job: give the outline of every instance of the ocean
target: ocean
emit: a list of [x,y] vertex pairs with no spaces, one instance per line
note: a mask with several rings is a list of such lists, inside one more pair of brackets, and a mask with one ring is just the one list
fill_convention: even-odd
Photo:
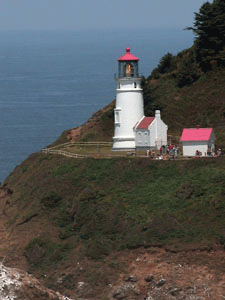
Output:
[[44,147],[52,143],[64,130],[76,127],[84,123],[94,112],[110,103],[115,97],[115,88],[114,75],[117,71],[117,58],[124,54],[127,46],[131,47],[131,53],[140,58],[139,70],[146,78],[157,65],[162,56],[169,52],[175,55],[180,51],[190,47],[193,43],[193,34],[189,31],[185,31],[181,28],[162,28],[118,30],[47,31],[0,31],[0,150],[0,183],[13,171],[13,169],[32,153],[40,151]]

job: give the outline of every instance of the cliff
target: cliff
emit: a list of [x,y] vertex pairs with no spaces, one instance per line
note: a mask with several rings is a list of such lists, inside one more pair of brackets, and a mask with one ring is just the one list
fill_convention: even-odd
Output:
[[[72,298],[79,297],[90,299],[106,299],[113,293],[115,299],[124,299],[117,297],[116,287],[121,286],[130,295],[136,294],[135,286],[139,291],[135,299],[142,299],[154,287],[158,287],[158,294],[164,291],[169,299],[174,296],[170,293],[171,287],[181,289],[183,294],[188,293],[187,282],[203,272],[212,279],[206,282],[216,296],[223,277],[214,277],[224,270],[225,265],[221,259],[224,253],[224,191],[225,167],[223,158],[185,161],[154,161],[144,158],[81,159],[67,158],[57,155],[38,153],[32,155],[19,166],[15,170],[7,179],[1,189],[1,221],[2,225],[1,242],[1,256],[5,258],[6,265],[23,269],[32,273],[46,286]],[[186,280],[180,286],[179,277],[172,275],[177,268],[184,273],[189,270]],[[134,274],[139,278],[135,284],[125,278]],[[153,274],[154,279],[149,283],[144,279]],[[198,264],[200,272],[190,276]],[[167,280],[167,284],[160,286],[161,277]],[[198,285],[199,293],[203,293],[203,285]],[[83,282],[82,289],[78,283]],[[179,264],[185,267],[180,269]],[[191,290],[195,289],[193,284]]]
[[[0,255],[6,267],[2,266],[1,275],[11,270],[7,267],[18,268],[33,274],[39,280],[32,291],[29,284],[25,286],[22,296],[17,295],[17,299],[40,299],[36,287],[43,292],[43,299],[59,299],[63,296],[50,291],[55,290],[73,299],[223,299],[225,294],[225,263],[224,256],[225,234],[225,206],[224,197],[225,163],[223,157],[194,160],[154,161],[144,157],[85,158],[78,159],[40,152],[31,155],[9,175],[0,189]],[[152,115],[155,109],[161,109],[162,119],[168,124],[170,139],[177,144],[183,127],[194,127],[198,124],[203,127],[213,127],[217,137],[217,147],[225,148],[225,111],[224,100],[225,70],[220,67],[204,73],[194,69],[194,77],[185,76],[185,84],[181,84],[184,63],[192,53],[192,48],[180,53],[175,59],[175,67],[164,72],[159,68],[148,78],[142,80],[146,115]],[[105,108],[97,112],[84,124],[77,128],[66,130],[52,146],[71,141],[111,141],[113,133],[113,115],[114,101]],[[1,297],[10,295],[11,286],[1,285]],[[19,275],[14,276],[29,282],[27,275]],[[39,283],[50,289],[39,288]]]

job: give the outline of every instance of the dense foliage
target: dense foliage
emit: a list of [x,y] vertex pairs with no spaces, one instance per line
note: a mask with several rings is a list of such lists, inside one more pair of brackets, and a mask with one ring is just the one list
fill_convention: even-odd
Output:
[[177,65],[177,69],[175,74],[174,75],[176,83],[178,87],[188,86],[198,80],[201,74],[198,63],[197,63],[195,54],[194,47],[191,48],[183,51],[177,55],[176,59]]
[[215,0],[211,3],[207,2],[202,5],[198,13],[195,13],[194,26],[186,28],[193,31],[196,37],[193,47],[175,55],[168,53],[162,57],[157,67],[152,72],[148,79],[158,79],[166,75],[175,78],[176,85],[181,88],[182,87],[190,85],[199,79],[203,72],[217,69],[225,66],[225,2],[222,0]]
[[215,0],[211,3],[207,2],[202,5],[198,13],[195,13],[195,17],[194,26],[189,28],[194,32],[196,36],[195,45],[196,58],[200,65],[203,71],[205,72],[219,66],[225,66],[225,4],[224,0]]
[[166,53],[161,59],[158,65],[152,72],[151,76],[156,79],[158,79],[160,75],[160,74],[164,74],[172,72],[175,69],[176,65],[175,56],[174,56],[170,53]]

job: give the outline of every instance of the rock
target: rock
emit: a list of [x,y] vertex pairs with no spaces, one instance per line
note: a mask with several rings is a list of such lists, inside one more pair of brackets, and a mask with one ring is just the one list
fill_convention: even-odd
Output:
[[60,277],[62,278],[58,278],[57,282],[58,284],[62,284],[64,280],[64,277]]
[[81,281],[77,283],[77,293],[79,296],[83,296],[87,291],[88,293],[89,288],[88,284],[84,282]]
[[83,289],[85,287],[85,283],[83,282],[78,282],[78,289]]
[[129,293],[129,291],[126,286],[122,286],[120,287],[114,291],[113,296],[114,299],[124,299],[128,297]]
[[113,290],[110,294],[109,300],[114,299],[120,300],[121,299],[125,299],[130,296],[136,294],[136,295],[140,293],[139,292],[136,288],[135,285],[128,283],[115,288]]
[[182,289],[180,288],[173,288],[172,290],[171,288],[170,294],[173,296],[175,296],[179,294]]
[[48,289],[42,286],[39,281],[27,273],[14,268],[5,267],[1,262],[0,264],[0,299],[3,300],[29,299],[42,300],[42,299],[49,300],[73,300],[69,298],[64,296],[63,296],[57,292]]
[[145,299],[146,300],[154,300],[150,294],[150,293],[149,291]]
[[132,282],[137,282],[138,280],[137,276],[135,275],[131,275],[127,277],[126,276],[125,281]]
[[146,276],[145,279],[146,282],[149,282],[153,281],[154,277],[151,273],[150,275]]
[[156,284],[157,287],[161,287],[162,286],[166,283],[166,279],[161,278]]
[[133,291],[136,295],[140,295],[140,293],[141,293],[139,289],[135,287],[133,290]]

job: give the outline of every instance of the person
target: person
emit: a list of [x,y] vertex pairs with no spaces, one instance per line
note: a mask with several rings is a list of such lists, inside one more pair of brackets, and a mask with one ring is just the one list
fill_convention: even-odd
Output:
[[169,148],[169,144],[167,147],[167,152],[166,150],[167,155],[169,155],[170,149]]
[[209,148],[207,150],[207,156],[211,156],[211,152]]
[[178,152],[177,148],[175,146],[174,149],[174,154],[175,158],[177,158]]

